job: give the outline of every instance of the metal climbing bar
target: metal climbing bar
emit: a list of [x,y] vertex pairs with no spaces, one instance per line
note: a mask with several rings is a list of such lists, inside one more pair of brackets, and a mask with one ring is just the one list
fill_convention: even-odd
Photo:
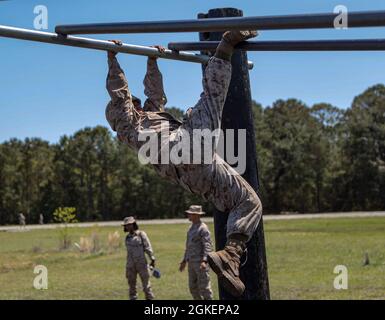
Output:
[[[62,34],[101,34],[124,33],[159,33],[182,32],[206,32],[232,30],[250,29],[263,30],[296,29],[329,28],[334,28],[334,22],[339,13],[322,13],[320,14],[306,14],[288,15],[266,16],[242,17],[212,18],[203,19],[179,20],[151,21],[121,22],[111,23],[100,23],[65,25],[60,25],[56,26],[55,32]],[[348,13],[348,27],[374,27],[385,26],[385,11],[364,11]]]
[[[167,49],[162,53],[155,48],[145,46],[141,46],[129,44],[116,45],[110,41],[87,38],[70,36],[65,36],[54,33],[44,32],[33,30],[0,25],[0,37],[5,37],[31,41],[41,42],[62,45],[107,51],[112,51],[129,54],[147,56],[155,56],[160,58],[205,64],[207,63],[210,57],[206,55],[190,53],[191,52],[179,52]],[[253,63],[248,60],[248,68],[253,69]]]
[[[295,40],[283,41],[255,41],[243,42],[236,46],[237,49],[248,51],[381,51],[385,50],[385,39],[352,39],[350,40],[309,40],[299,41]],[[203,41],[199,42],[172,42],[168,44],[168,49],[178,51],[182,50],[187,51],[214,51],[219,42],[209,41]]]
[[191,53],[189,52],[177,52],[166,49],[165,53],[160,53],[156,48],[126,44],[124,43],[120,46],[115,44],[110,41],[59,35],[54,33],[44,32],[7,26],[0,25],[0,36],[5,37],[40,42],[77,47],[109,51],[146,56],[156,56],[160,58],[185,61],[197,63],[207,63],[209,57],[205,55]]

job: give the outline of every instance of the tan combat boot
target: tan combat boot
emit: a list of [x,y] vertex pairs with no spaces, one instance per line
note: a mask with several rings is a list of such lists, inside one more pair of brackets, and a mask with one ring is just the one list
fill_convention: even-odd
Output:
[[230,44],[233,46],[234,46],[240,42],[248,40],[248,39],[256,37],[258,34],[258,32],[254,30],[250,30],[242,31],[232,30],[234,31],[226,31],[223,35],[223,39],[224,39]]
[[229,238],[224,249],[224,250],[209,253],[208,258],[208,262],[211,268],[218,276],[219,281],[223,286],[226,291],[235,297],[239,297],[244,293],[245,287],[239,276],[240,260],[243,253],[246,247],[245,242],[234,238]]
[[230,61],[234,50],[234,46],[241,42],[257,36],[259,32],[255,31],[240,31],[235,30],[231,31],[227,31],[223,34],[222,39],[216,50],[215,56],[224,60],[226,60]]

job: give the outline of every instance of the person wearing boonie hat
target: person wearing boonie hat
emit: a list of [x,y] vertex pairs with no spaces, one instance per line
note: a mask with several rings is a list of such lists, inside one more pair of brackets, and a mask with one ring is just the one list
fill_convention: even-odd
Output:
[[146,233],[140,230],[134,217],[130,216],[125,218],[122,224],[124,230],[127,234],[125,241],[127,252],[126,273],[126,277],[128,281],[129,291],[129,296],[131,300],[137,300],[137,291],[136,284],[138,274],[141,280],[146,300],[150,300],[154,299],[154,294],[151,287],[150,280],[150,274],[145,254],[147,254],[151,261],[150,265],[153,269],[155,266],[155,259],[150,241]]
[[201,216],[205,214],[200,205],[192,205],[185,212],[192,224],[187,233],[186,247],[184,256],[180,264],[179,270],[182,272],[188,263],[189,290],[194,300],[212,300],[213,296],[210,279],[209,268],[207,261],[207,256],[212,250],[212,245],[210,236],[210,232],[206,224],[201,221]]

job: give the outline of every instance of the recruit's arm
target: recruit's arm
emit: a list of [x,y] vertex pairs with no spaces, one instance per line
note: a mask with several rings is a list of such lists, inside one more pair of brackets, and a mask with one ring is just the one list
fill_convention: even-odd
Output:
[[[164,92],[163,79],[157,63],[157,57],[149,57],[147,61],[147,71],[143,83],[145,88],[144,92],[147,97],[143,107],[144,111],[153,111],[157,112],[160,111],[164,111],[164,107],[167,102],[166,96]],[[165,50],[162,46],[153,46],[161,52]]]
[[147,235],[144,231],[141,231],[142,238],[143,242],[144,251],[148,256],[151,260],[151,264],[150,264],[153,268],[155,265],[155,258],[151,244],[151,243]]
[[201,262],[207,262],[207,258],[208,254],[212,251],[212,246],[211,242],[210,231],[206,228],[202,228],[200,232],[200,237],[203,250],[203,253]]
[[[116,52],[108,52],[108,73],[106,81],[106,87],[111,99],[106,108],[106,117],[113,131],[116,131],[119,139],[121,140],[128,135],[128,130],[132,125],[135,116],[134,107],[132,101],[132,97],[128,87],[128,83],[123,70],[121,68],[116,58]],[[120,41],[112,41],[119,46]]]

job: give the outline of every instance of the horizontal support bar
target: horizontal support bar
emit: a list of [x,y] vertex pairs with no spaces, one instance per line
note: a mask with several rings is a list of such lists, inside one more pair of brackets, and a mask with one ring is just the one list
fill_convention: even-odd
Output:
[[[60,34],[102,34],[125,33],[153,33],[176,32],[204,32],[247,29],[266,30],[289,29],[331,28],[334,28],[334,19],[340,15],[336,13],[324,13],[320,14],[307,14],[289,15],[250,17],[211,18],[191,20],[142,21],[134,22],[100,23],[67,25],[57,25],[54,31]],[[348,13],[348,27],[376,27],[385,26],[385,11],[365,11]]]
[[[0,37],[5,37],[31,41],[41,42],[69,46],[108,51],[137,55],[158,57],[166,59],[175,60],[205,64],[207,63],[210,57],[206,55],[190,53],[191,52],[178,52],[167,49],[162,53],[158,51],[158,49],[150,47],[127,44],[117,45],[110,41],[94,39],[60,35],[53,33],[37,31],[33,30],[0,25]],[[253,63],[248,60],[248,68],[253,69]]]
[[[299,41],[295,40],[283,41],[252,41],[240,43],[235,47],[238,49],[248,51],[385,51],[385,39],[355,39],[353,40],[309,40]],[[211,41],[202,41],[200,42],[172,42],[168,44],[168,49],[177,51],[181,50],[190,51],[215,51],[216,48],[219,42]]]
[[0,36],[5,37],[33,41],[70,46],[116,52],[146,56],[152,56],[167,59],[185,61],[204,64],[208,62],[209,56],[187,52],[178,52],[167,50],[163,53],[160,53],[156,48],[127,44],[117,45],[109,41],[69,36],[64,36],[53,33],[44,32],[26,29],[12,27],[0,25]]

